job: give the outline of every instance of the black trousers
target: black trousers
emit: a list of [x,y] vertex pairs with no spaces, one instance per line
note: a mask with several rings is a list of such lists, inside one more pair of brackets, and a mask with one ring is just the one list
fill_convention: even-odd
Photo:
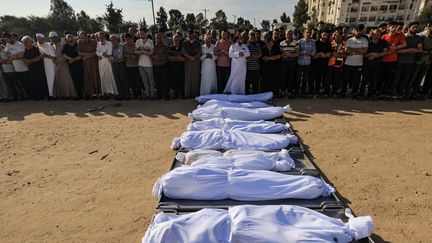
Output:
[[180,98],[184,98],[185,96],[184,89],[185,91],[185,74],[184,63],[182,62],[172,62],[171,61],[170,66],[171,76],[170,74],[172,88],[174,89],[175,95],[176,97]]
[[230,75],[231,69],[231,67],[223,67],[217,66],[216,70],[217,72],[217,85],[218,93],[223,93],[227,84]]
[[272,91],[275,96],[279,96],[280,84],[280,63],[275,61],[271,61],[273,62],[264,62],[261,66],[262,81],[261,84],[261,91],[264,92]]
[[12,72],[8,73],[4,73],[5,80],[9,89],[10,97],[14,99],[26,98],[25,97],[25,92],[20,82],[17,81],[15,72]]
[[398,64],[396,63],[398,62],[383,62],[381,67],[382,67],[380,80],[377,84],[377,89],[376,87],[377,92],[380,92],[380,94],[387,94],[391,93],[391,86],[394,80]]
[[281,64],[281,90],[285,90],[289,93],[295,93],[296,75],[297,64],[296,60],[290,60],[288,61],[282,61]]
[[80,62],[77,62],[69,64],[69,69],[75,88],[77,92],[78,98],[82,99],[84,96],[84,69],[82,61],[78,61]]
[[310,74],[311,69],[310,65],[298,65],[297,68],[296,77],[296,81],[294,89],[295,89],[295,93],[297,96],[300,92],[300,95],[305,95],[306,93],[306,88],[309,82],[311,73]]
[[26,72],[15,72],[16,82],[17,80],[18,85],[22,87],[24,92],[23,93],[23,97],[20,98],[26,98],[28,99],[32,97],[32,81],[31,76],[29,71],[24,71]]
[[324,84],[327,70],[327,65],[323,65],[322,63],[313,61],[311,65],[311,77],[309,81],[309,94],[314,94],[318,95],[321,88]]
[[[246,94],[250,94],[251,93],[255,94],[259,92],[259,88],[260,72],[259,70],[247,70],[246,81]],[[251,91],[252,88],[252,93]]]
[[407,64],[405,63],[398,63],[396,72],[395,77],[390,88],[390,91],[392,94],[397,93],[400,95],[405,95],[407,90],[409,90],[408,84],[410,83],[410,76],[414,67],[414,63]]
[[162,98],[162,96],[167,99],[169,98],[170,94],[170,84],[169,73],[170,69],[169,68],[169,63],[162,65],[154,65],[153,72],[154,70],[154,76],[157,93],[158,98]]
[[324,94],[330,95],[329,96],[337,93],[338,89],[340,89],[343,75],[343,67],[336,67],[332,66],[327,68],[327,71],[325,81],[324,90],[325,88]]
[[129,99],[130,97],[130,91],[129,86],[127,80],[125,62],[120,62],[122,63],[114,63],[112,66],[113,74],[115,79],[118,92],[118,97],[121,99]]
[[359,95],[365,95],[366,88],[367,86],[367,95],[368,97],[377,95],[376,94],[377,84],[379,82],[380,78],[381,64],[375,64],[367,63],[366,61],[363,71],[363,79],[361,83]]
[[422,87],[421,94],[423,95],[427,95],[430,91],[432,88],[432,66],[431,64],[426,74],[424,82]]
[[421,83],[425,77],[426,74],[430,66],[430,64],[422,63],[416,63],[411,73],[409,82],[408,86],[411,87],[412,91],[411,90],[411,95],[415,97],[416,96],[419,94],[421,86]]
[[359,85],[360,80],[362,72],[362,66],[354,66],[344,65],[343,72],[342,84],[340,88],[341,92],[340,91],[341,96],[346,94],[348,82],[351,81],[352,83],[352,90],[351,94],[355,96],[356,95],[358,95]]
[[132,91],[132,96],[133,94],[134,98],[138,98],[142,96],[142,82],[138,67],[126,67],[126,73],[128,84]]

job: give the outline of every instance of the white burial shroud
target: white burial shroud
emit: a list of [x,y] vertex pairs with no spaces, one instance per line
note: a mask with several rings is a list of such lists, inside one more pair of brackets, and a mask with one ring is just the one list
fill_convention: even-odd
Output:
[[295,135],[289,134],[264,134],[232,130],[212,129],[211,130],[199,131],[186,131],[179,137],[173,139],[171,147],[173,149],[178,149],[182,148],[187,149],[203,149],[220,150],[243,149],[264,151],[273,150],[278,150],[286,148],[291,144],[297,144],[298,139]]
[[287,123],[276,123],[272,121],[266,121],[262,120],[258,121],[249,121],[233,120],[228,118],[224,119],[220,118],[214,118],[208,120],[198,121],[190,123],[187,127],[187,131],[200,131],[212,129],[216,129],[235,130],[248,132],[263,133],[280,133],[287,130],[291,126]]
[[143,243],[169,243],[174,242],[201,243],[206,242],[241,243],[253,243],[257,242],[274,243],[287,243],[310,242],[318,243],[331,242],[346,243],[368,237],[372,234],[374,226],[371,216],[355,217],[351,215],[347,223],[339,219],[332,218],[313,210],[298,206],[282,205],[272,205],[262,206],[244,205],[231,207],[227,210],[219,209],[203,209],[197,212],[181,215],[162,213],[156,215],[142,240]]
[[232,169],[225,170],[221,169],[197,167],[187,167],[183,166],[175,169],[160,177],[153,187],[153,196],[160,197],[163,193],[168,197],[174,199],[213,200],[233,199],[240,201],[257,201],[279,199],[314,199],[323,196],[329,196],[335,190],[321,179],[310,176],[300,176],[288,175],[271,171]]
[[256,101],[261,102],[266,102],[272,99],[274,93],[270,92],[265,92],[267,93],[253,94],[249,95],[229,94],[217,94],[203,95],[196,98],[197,101],[202,104],[207,102],[211,100],[218,100],[234,102],[242,103],[243,102],[252,102]]
[[288,150],[284,149],[279,152],[269,152],[245,150],[230,150],[223,153],[218,151],[210,150],[194,150],[186,152],[178,152],[175,158],[186,165],[210,168],[227,169],[233,168],[237,169],[256,170],[288,171],[295,167],[295,162],[290,156]]
[[237,103],[225,101],[211,100],[203,105],[197,106],[199,107],[187,115],[192,119],[197,120],[206,120],[216,118],[229,118],[234,120],[253,121],[266,120],[270,120],[281,117],[285,112],[289,112],[293,109],[288,105],[284,106],[286,107],[271,106],[265,103],[259,102],[241,103]]

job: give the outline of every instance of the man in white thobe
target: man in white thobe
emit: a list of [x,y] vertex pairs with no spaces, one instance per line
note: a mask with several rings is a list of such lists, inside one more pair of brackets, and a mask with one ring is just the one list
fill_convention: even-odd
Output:
[[202,63],[201,68],[201,76],[200,95],[206,95],[217,92],[217,83],[216,66],[216,62],[217,57],[214,53],[215,46],[211,42],[211,35],[205,35],[205,43],[202,47],[202,53],[200,58]]
[[37,44],[39,51],[44,57],[44,67],[46,75],[47,82],[49,93],[49,97],[53,97],[54,84],[55,76],[55,71],[56,67],[54,61],[55,58],[56,60],[56,55],[55,50],[53,46],[48,44],[45,40],[45,36],[42,34],[38,33],[37,35],[36,33]]
[[229,57],[232,59],[231,64],[231,73],[226,87],[223,93],[240,94],[245,94],[245,84],[247,68],[246,63],[247,65],[247,59],[245,59],[251,55],[247,46],[243,44],[244,39],[242,35],[238,34],[237,38],[237,42],[230,47],[229,52]]

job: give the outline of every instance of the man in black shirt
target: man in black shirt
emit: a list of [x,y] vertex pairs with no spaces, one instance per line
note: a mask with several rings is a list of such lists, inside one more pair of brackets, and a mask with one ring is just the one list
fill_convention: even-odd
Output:
[[175,94],[176,98],[184,98],[185,83],[184,64],[184,56],[182,55],[182,51],[180,41],[181,43],[182,37],[179,35],[175,35],[173,38],[173,46],[169,48],[168,56],[170,61],[171,77],[171,83],[173,87]]
[[329,40],[329,31],[322,31],[320,35],[318,41],[317,39],[315,43],[316,49],[316,53],[313,57],[311,65],[312,67],[311,79],[309,81],[309,94],[314,95],[315,99],[319,95],[320,89],[322,84],[324,84],[328,65],[328,61],[332,51],[332,46]]
[[368,91],[367,95],[368,99],[376,100],[376,85],[379,80],[382,60],[382,57],[387,54],[387,49],[388,45],[386,41],[381,39],[381,31],[378,29],[373,29],[370,35],[368,46],[368,50],[364,57],[364,62],[363,79],[360,87],[359,98],[362,99],[365,94],[366,86],[368,86]]

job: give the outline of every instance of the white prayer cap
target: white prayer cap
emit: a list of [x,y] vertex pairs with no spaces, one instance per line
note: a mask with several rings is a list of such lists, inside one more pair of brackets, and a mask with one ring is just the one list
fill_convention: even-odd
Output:
[[43,34],[39,33],[38,32],[35,36],[37,37],[35,38],[45,38],[45,36]]
[[49,36],[47,37],[51,38],[54,37],[58,37],[58,36],[57,32],[51,31],[50,33],[49,31]]

